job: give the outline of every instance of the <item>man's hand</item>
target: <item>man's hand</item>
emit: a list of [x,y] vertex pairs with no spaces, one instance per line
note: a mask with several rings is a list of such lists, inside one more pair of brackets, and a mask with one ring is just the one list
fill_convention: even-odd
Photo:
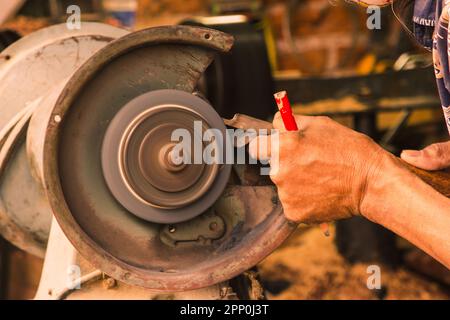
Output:
[[432,171],[445,169],[450,167],[450,140],[449,142],[433,144],[424,149],[419,151],[413,150],[406,150],[401,154],[401,158],[406,162],[412,165],[422,169]]
[[388,5],[394,1],[391,0],[349,0],[360,5],[366,6],[373,5],[380,6],[384,6]]
[[273,124],[275,128],[280,130],[279,139],[279,146],[271,146],[268,152],[259,153],[260,145],[267,146],[270,142],[270,138],[261,136],[251,142],[249,149],[250,155],[255,158],[271,158],[271,178],[278,187],[278,192],[286,216],[289,220],[306,223],[318,223],[353,217],[361,213],[361,206],[369,184],[381,174],[381,170],[386,158],[393,158],[368,137],[345,127],[326,117],[318,117],[296,116],[296,120],[300,129],[298,132],[285,132],[281,118],[278,113]]

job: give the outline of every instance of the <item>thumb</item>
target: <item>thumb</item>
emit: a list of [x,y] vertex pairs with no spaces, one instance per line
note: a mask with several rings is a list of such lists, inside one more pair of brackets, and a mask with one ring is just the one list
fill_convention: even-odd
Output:
[[415,150],[406,150],[402,152],[401,157],[404,161],[412,165],[422,169],[431,171],[440,170],[450,167],[450,141],[445,143],[437,143],[429,146],[424,149],[419,151]]
[[285,128],[280,112],[277,112],[274,117],[273,121],[273,125],[274,129],[277,129],[283,132],[284,131],[286,131]]

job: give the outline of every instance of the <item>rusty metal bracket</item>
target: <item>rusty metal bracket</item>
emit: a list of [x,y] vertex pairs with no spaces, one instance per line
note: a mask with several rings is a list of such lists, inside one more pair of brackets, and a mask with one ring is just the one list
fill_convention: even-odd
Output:
[[212,211],[210,212],[202,215],[192,220],[182,223],[170,225],[165,225],[161,230],[160,235],[161,241],[170,246],[174,246],[186,244],[193,245],[211,245],[213,241],[221,238],[225,234],[226,226],[223,218]]

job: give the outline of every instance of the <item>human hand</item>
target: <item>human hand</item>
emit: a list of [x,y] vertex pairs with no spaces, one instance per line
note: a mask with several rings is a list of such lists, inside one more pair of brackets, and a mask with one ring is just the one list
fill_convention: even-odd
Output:
[[445,169],[450,167],[450,141],[446,142],[433,144],[420,151],[414,150],[406,150],[402,152],[401,157],[404,161],[416,167],[426,170],[433,171]]
[[[271,178],[278,188],[278,194],[284,209],[284,213],[289,220],[306,223],[319,223],[352,217],[361,213],[361,205],[370,182],[379,177],[386,158],[394,158],[368,137],[343,126],[326,117],[295,116],[300,129],[296,132],[285,132],[283,123],[278,112],[273,123],[275,129],[280,129],[279,139],[271,139],[266,136],[260,136],[251,142],[249,148],[250,155],[254,158],[271,160]],[[269,145],[273,140],[278,141],[278,145]]]
[[351,2],[357,3],[357,4],[365,6],[373,5],[380,6],[384,6],[388,5],[393,1],[391,0],[348,0]]

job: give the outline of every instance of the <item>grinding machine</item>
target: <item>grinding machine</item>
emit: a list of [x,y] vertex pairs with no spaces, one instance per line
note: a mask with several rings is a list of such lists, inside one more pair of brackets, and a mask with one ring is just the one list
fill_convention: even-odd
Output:
[[[216,56],[230,53],[234,37],[219,31],[197,26],[171,26],[152,28],[132,33],[114,27],[96,23],[83,23],[80,30],[68,30],[65,25],[57,25],[38,31],[19,40],[0,53],[0,233],[8,241],[29,253],[46,258],[36,299],[203,299],[264,298],[264,293],[252,268],[281,244],[297,226],[285,219],[275,188],[268,177],[260,175],[260,165],[205,163],[174,163],[172,155],[174,144],[170,136],[177,128],[193,133],[194,123],[200,120],[202,133],[211,128],[225,135],[226,126],[214,107],[199,91],[199,83]],[[448,176],[414,170],[427,182],[448,195]],[[233,127],[270,129],[271,124],[238,115],[226,124]],[[206,149],[203,138],[193,134],[193,142]],[[224,155],[230,150],[218,144]]]
[[170,136],[174,129],[182,128],[192,132],[194,121],[202,121],[202,130],[213,128],[225,134],[226,128],[222,119],[208,101],[198,91],[197,84],[216,55],[229,53],[233,45],[233,36],[215,30],[190,26],[173,26],[152,28],[132,33],[102,24],[84,23],[80,30],[68,30],[65,25],[52,26],[22,38],[0,54],[0,95],[2,102],[0,117],[0,231],[7,240],[31,254],[46,258],[36,299],[89,298],[260,298],[264,296],[254,273],[248,271],[280,245],[296,227],[285,219],[274,187],[268,179],[260,176],[258,166],[222,164],[174,164],[168,156],[174,146]]

